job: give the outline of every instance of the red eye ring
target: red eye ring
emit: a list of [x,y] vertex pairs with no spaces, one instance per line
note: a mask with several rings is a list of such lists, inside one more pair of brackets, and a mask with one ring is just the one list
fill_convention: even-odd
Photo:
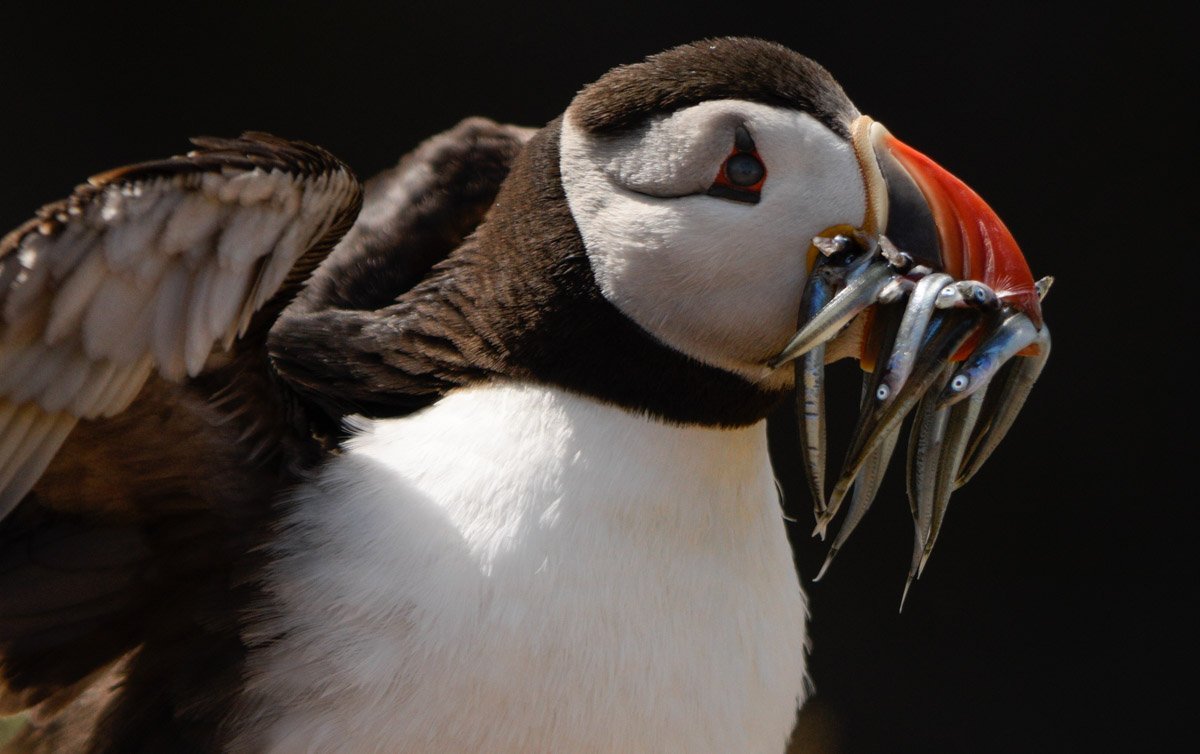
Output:
[[[735,149],[726,159],[723,163],[714,184],[730,189],[745,192],[760,193],[765,182],[767,171],[763,162],[757,151],[740,151]],[[756,175],[756,180],[747,183],[746,173],[749,173],[752,180]]]
[[736,131],[734,148],[723,162],[713,183],[706,193],[709,195],[746,203],[758,203],[762,189],[767,177],[767,169],[752,140],[749,133],[744,126],[739,126]]

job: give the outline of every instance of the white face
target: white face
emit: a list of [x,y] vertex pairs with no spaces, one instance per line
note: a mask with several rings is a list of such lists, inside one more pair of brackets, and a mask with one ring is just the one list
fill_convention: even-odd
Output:
[[[614,136],[591,136],[565,117],[561,137],[561,175],[569,205],[586,246],[600,289],[610,302],[662,342],[697,359],[762,382],[790,382],[790,368],[773,375],[763,363],[780,351],[795,331],[811,238],[834,225],[862,226],[866,209],[864,184],[852,146],[815,119],[794,110],[738,100],[709,101],[655,118],[639,130]],[[748,131],[767,174],[757,204],[706,195],[735,146],[735,131],[740,125]]]

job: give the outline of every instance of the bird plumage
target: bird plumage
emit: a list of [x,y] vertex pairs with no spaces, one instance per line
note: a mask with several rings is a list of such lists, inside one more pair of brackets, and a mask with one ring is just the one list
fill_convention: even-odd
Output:
[[[105,173],[2,241],[0,260],[0,500],[15,510],[0,522],[0,712],[32,708],[35,723],[18,745],[65,741],[58,720],[78,720],[69,737],[95,751],[226,750],[781,751],[805,691],[805,603],[792,563],[766,446],[765,417],[791,393],[793,373],[772,361],[789,344],[812,263],[840,266],[848,229],[883,230],[878,157],[854,139],[865,120],[824,68],[782,47],[757,40],[721,38],[683,46],[609,73],[579,93],[565,113],[537,131],[473,118],[423,144],[361,190],[351,171],[322,149],[261,134],[198,141],[193,154]],[[864,355],[874,343],[860,319],[829,345],[827,357]],[[837,273],[868,269],[878,287],[904,273],[873,250]]]
[[804,603],[784,530],[762,422],[739,430],[669,424],[552,387],[508,382],[465,387],[411,417],[358,423],[342,454],[287,497],[264,581],[266,599],[252,613],[245,634],[251,641],[247,688],[235,718],[234,750],[297,751],[783,751],[804,686]]
[[[213,748],[222,737],[222,722],[241,685],[240,666],[245,654],[237,613],[258,594],[253,585],[257,562],[249,553],[265,538],[273,498],[325,455],[340,427],[336,413],[301,408],[296,397],[283,388],[266,355],[266,334],[278,316],[278,307],[255,321],[227,352],[214,353],[202,373],[179,385],[151,374],[134,403],[112,417],[79,422],[33,492],[0,526],[0,638],[6,711],[33,708],[39,730],[57,739],[63,735],[53,716],[96,674],[120,661],[123,684],[117,695],[91,695],[88,705],[107,708],[95,733],[66,732],[100,750],[154,750],[157,746]],[[306,285],[304,300],[292,302],[307,311],[348,305],[370,308],[396,298],[376,291],[407,289],[472,231],[497,191],[526,132],[474,118],[427,142],[368,185],[365,212],[336,255]],[[224,228],[218,223],[209,230],[219,240]],[[95,710],[80,715],[89,726]],[[287,144],[271,137],[264,145]]]

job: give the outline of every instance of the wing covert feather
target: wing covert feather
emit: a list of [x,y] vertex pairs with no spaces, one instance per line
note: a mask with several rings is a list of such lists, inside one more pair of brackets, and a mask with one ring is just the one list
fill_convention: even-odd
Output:
[[34,218],[0,240],[0,519],[30,490],[77,420],[110,416],[127,408],[154,369],[173,382],[200,375],[215,347],[226,349],[247,329],[254,314],[277,296],[291,297],[322,256],[350,225],[361,203],[361,188],[355,175],[332,155],[317,147],[255,132],[236,139],[193,139],[196,149],[186,155],[124,167],[95,176],[66,199],[43,207]]

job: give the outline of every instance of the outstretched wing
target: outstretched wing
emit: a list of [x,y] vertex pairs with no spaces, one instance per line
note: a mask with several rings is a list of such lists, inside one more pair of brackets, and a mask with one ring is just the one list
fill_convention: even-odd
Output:
[[[81,419],[61,452],[17,511],[0,523],[0,712],[37,706],[38,723],[22,733],[21,745],[60,746],[71,735],[121,751],[133,742],[160,741],[164,750],[180,739],[193,746],[216,740],[225,705],[238,688],[242,648],[237,619],[248,586],[246,557],[263,529],[267,500],[294,478],[292,466],[310,463],[312,421],[320,413],[326,431],[335,432],[344,407],[359,408],[362,402],[325,380],[308,382],[275,372],[267,358],[266,338],[281,332],[286,348],[301,347],[308,332],[321,341],[315,349],[294,352],[296,360],[349,349],[334,330],[320,328],[321,317],[352,317],[385,309],[466,238],[482,219],[531,130],[471,119],[428,141],[368,184],[363,210],[353,228],[308,281],[308,273],[343,232],[357,208],[356,192],[338,216],[332,206],[345,168],[312,147],[305,164],[325,168],[290,172],[314,228],[330,228],[308,251],[287,249],[296,261],[280,288],[244,326],[240,307],[226,330],[211,329],[210,345],[247,326],[230,351],[207,356],[197,376],[175,385],[152,373],[131,406],[109,418]],[[183,351],[182,374],[187,374],[191,303],[203,289],[189,276],[176,343]],[[243,205],[239,200],[210,231],[209,259],[219,261],[222,239]],[[247,278],[242,306],[254,306],[256,283],[281,249],[278,241]],[[76,696],[97,677],[121,679],[119,695]],[[264,444],[281,452],[248,464],[247,457]],[[147,356],[152,366],[173,361],[156,359],[152,324]],[[72,339],[83,349],[85,306]],[[237,176],[217,164],[209,171],[228,180]],[[118,675],[104,669],[122,657],[127,658]],[[44,296],[52,308],[62,284]],[[95,708],[108,704],[98,723]],[[207,304],[194,304],[207,316]]]
[[[204,695],[237,667],[215,658],[240,656],[235,609],[235,560],[248,550],[273,493],[286,477],[281,465],[311,446],[303,416],[270,371],[265,336],[276,317],[351,224],[361,204],[361,186],[347,167],[317,147],[252,132],[237,139],[199,139],[187,156],[129,166],[94,177],[65,200],[48,206],[0,242],[0,713],[34,707],[53,732],[59,723],[50,719],[122,656],[134,658],[121,683],[148,685],[152,696],[139,699],[144,716],[130,719],[144,730],[164,708],[180,715],[181,699],[166,686],[172,674],[145,674],[146,659],[156,655]],[[271,463],[255,452],[263,446],[290,448]],[[190,647],[188,656],[146,649],[155,643],[169,648]],[[104,704],[107,694],[87,696],[89,708]]]
[[217,344],[226,348],[249,327],[252,315],[273,300],[286,303],[353,219],[360,203],[360,186],[350,170],[321,148],[250,132],[237,139],[195,139],[196,150],[187,155],[125,167],[95,176],[64,200],[42,208],[35,218],[0,240],[0,520],[17,504],[41,475],[78,420],[110,416],[128,407],[154,369],[173,382],[201,373]]

